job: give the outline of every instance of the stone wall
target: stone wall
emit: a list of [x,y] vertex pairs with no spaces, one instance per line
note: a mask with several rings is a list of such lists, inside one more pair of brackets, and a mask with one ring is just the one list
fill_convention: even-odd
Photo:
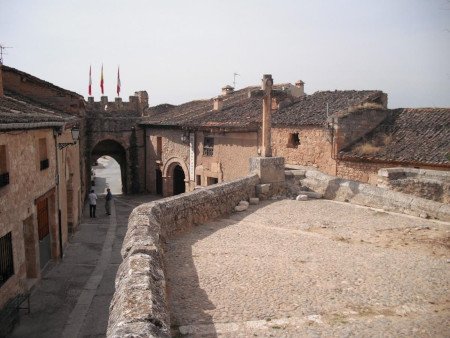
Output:
[[[35,199],[55,189],[56,165],[55,143],[53,137],[53,132],[50,128],[40,130],[19,131],[7,133],[0,133],[0,145],[6,145],[7,163],[7,169],[9,173],[9,184],[0,188],[0,238],[12,231],[12,237],[14,268],[14,275],[7,280],[0,288],[0,308],[10,299],[20,292],[26,290],[27,267],[30,272],[33,267],[27,265],[34,265],[34,274],[28,278],[38,278],[40,274],[36,208]],[[44,137],[47,142],[47,152],[49,163],[49,167],[41,172],[39,164],[39,141]],[[59,253],[59,236],[57,236],[56,229],[51,229],[52,256],[57,257]],[[24,231],[28,231],[33,240],[28,242],[30,252],[34,252],[33,256],[27,261],[25,252]],[[52,203],[49,216],[51,224],[57,224],[56,201],[54,197],[48,203]]]
[[358,181],[376,185],[378,178],[378,170],[390,165],[385,163],[376,163],[364,161],[344,161],[340,160],[337,161],[336,176],[346,179]]
[[377,186],[390,189],[421,197],[443,203],[450,204],[450,171],[443,171],[422,169],[404,168],[385,168],[378,171],[378,179]]
[[[234,132],[220,133],[195,131],[195,143],[194,180],[190,180],[190,154],[189,133],[181,129],[147,128],[147,192],[156,193],[156,176],[155,172],[159,167],[165,181],[163,189],[163,196],[171,196],[170,184],[172,184],[171,169],[172,165],[176,163],[182,167],[185,175],[186,191],[192,191],[197,186],[209,186],[208,179],[215,178],[218,183],[233,180],[242,176],[249,171],[249,158],[257,155],[258,136],[256,132]],[[213,156],[203,156],[203,144],[205,136],[214,138]],[[158,154],[158,138],[161,138],[161,148]],[[186,137],[186,141],[182,141],[182,136]]]
[[324,198],[372,207],[379,208],[389,211],[398,212],[426,218],[433,218],[445,221],[450,221],[450,205],[433,201],[399,192],[393,191],[363,183],[344,179],[328,175],[315,170],[305,170],[305,178],[301,180],[302,186],[322,194]]
[[170,320],[166,294],[166,286],[164,274],[163,249],[165,238],[175,233],[230,213],[241,200],[247,200],[255,195],[255,187],[259,182],[259,177],[255,174],[237,180],[212,186],[189,193],[183,194],[142,205],[134,209],[129,219],[128,230],[123,243],[122,252],[123,261],[118,271],[116,279],[116,290],[111,303],[107,337],[122,337],[126,336],[141,337],[170,337]]
[[[230,181],[243,176],[243,173],[249,172],[249,157],[257,156],[258,146],[258,137],[257,132],[246,132],[208,133],[200,131],[196,133],[196,170],[195,175],[201,175],[201,186],[208,186],[207,178],[212,177],[217,178],[219,182]],[[213,156],[204,156],[203,149],[204,137],[214,137],[214,149]]]
[[372,109],[358,109],[351,112],[338,116],[333,117],[332,121],[334,125],[335,133],[335,148],[336,154],[344,148],[350,145],[372,131],[374,129],[388,116],[388,111],[380,109],[376,110]]
[[[147,177],[146,182],[146,190],[152,194],[156,194],[156,171],[157,169],[161,170],[162,175],[168,175],[163,171],[169,171],[168,164],[170,160],[173,163],[179,163],[185,172],[185,179],[189,181],[189,173],[187,168],[189,168],[189,143],[182,142],[183,131],[179,129],[151,128],[147,128],[146,133],[147,133],[146,152],[147,156],[146,161],[147,161],[146,165],[147,169],[146,173]],[[161,149],[158,150],[158,137],[161,141]],[[185,191],[190,191],[194,189],[188,185],[188,189]]]
[[[286,164],[290,164],[308,166],[313,166],[324,172],[334,175],[336,170],[336,162],[332,157],[332,148],[330,135],[324,128],[312,126],[302,126],[295,128],[289,128],[273,127],[271,135],[272,139],[273,155],[276,156],[284,157]],[[300,142],[298,146],[292,146],[289,142],[290,134],[298,133]]]

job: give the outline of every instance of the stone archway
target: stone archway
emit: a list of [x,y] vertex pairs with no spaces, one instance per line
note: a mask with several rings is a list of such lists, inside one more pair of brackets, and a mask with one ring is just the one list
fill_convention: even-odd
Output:
[[[164,164],[162,172],[163,176],[163,197],[171,196],[182,193],[188,191],[187,183],[189,179],[189,172],[187,167],[183,160],[176,157],[171,158]],[[182,187],[182,182],[184,182],[184,187]]]
[[96,161],[102,156],[106,155],[111,157],[120,165],[122,188],[122,190],[125,195],[128,191],[127,168],[127,160],[126,151],[124,147],[118,142],[110,139],[106,139],[99,142],[93,148],[91,152],[91,165]]

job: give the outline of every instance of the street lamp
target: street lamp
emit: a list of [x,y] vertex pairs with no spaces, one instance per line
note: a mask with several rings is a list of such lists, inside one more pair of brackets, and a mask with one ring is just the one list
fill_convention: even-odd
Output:
[[58,147],[60,150],[70,145],[75,145],[79,139],[79,135],[80,131],[78,127],[76,127],[76,126],[72,128],[71,131],[73,142],[71,143],[58,143]]

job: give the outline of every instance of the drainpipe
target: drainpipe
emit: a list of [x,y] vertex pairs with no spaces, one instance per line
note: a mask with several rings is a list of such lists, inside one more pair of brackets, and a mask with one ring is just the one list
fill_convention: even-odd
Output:
[[60,256],[61,260],[63,258],[63,254],[62,235],[62,225],[60,203],[60,193],[59,189],[60,187],[59,183],[60,179],[59,162],[58,155],[58,142],[57,138],[58,132],[55,128],[53,134],[55,144],[56,174],[56,188],[57,194],[56,198],[57,200],[58,220],[59,240]]

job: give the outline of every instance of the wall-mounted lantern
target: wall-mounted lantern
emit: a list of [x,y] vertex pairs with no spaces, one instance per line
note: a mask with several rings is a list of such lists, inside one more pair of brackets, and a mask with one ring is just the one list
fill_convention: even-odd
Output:
[[75,126],[75,127],[72,128],[71,131],[73,142],[71,143],[58,143],[58,147],[60,150],[70,145],[75,145],[79,139],[79,132],[80,134],[79,128]]
[[185,130],[181,136],[181,141],[184,143],[188,143],[189,139],[189,132],[186,132]]

